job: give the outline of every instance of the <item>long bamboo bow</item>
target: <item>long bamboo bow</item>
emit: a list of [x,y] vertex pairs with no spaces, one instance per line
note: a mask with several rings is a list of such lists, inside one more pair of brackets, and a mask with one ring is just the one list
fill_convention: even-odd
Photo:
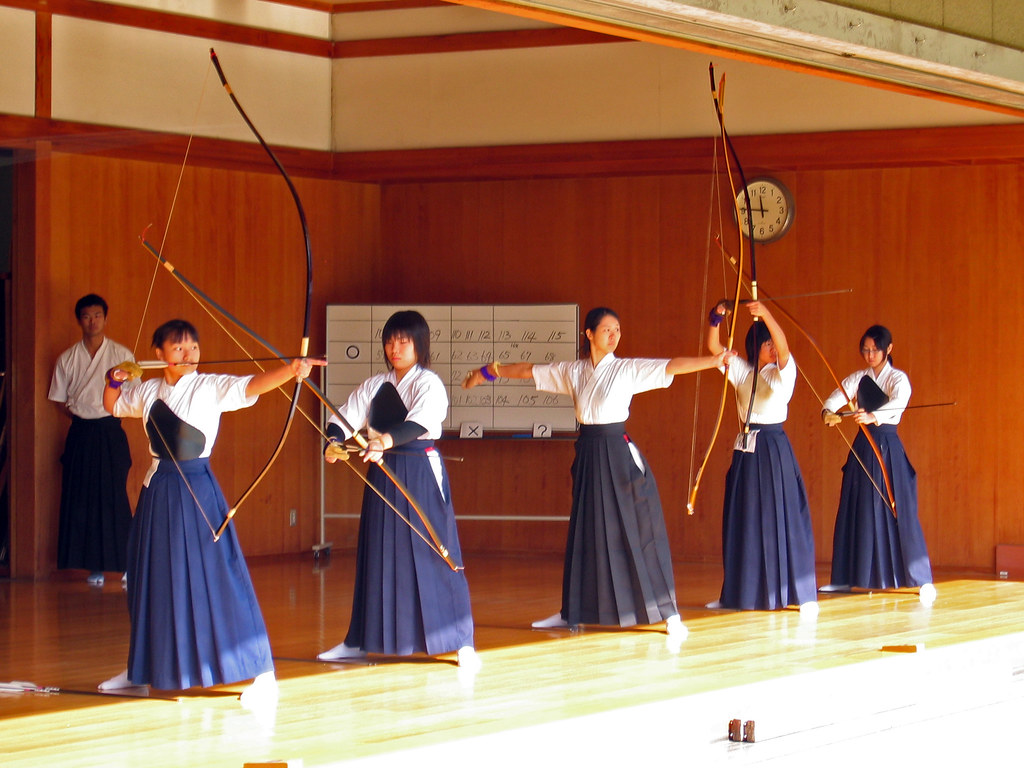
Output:
[[[734,160],[741,176],[745,197],[747,187],[745,178],[734,148],[725,127],[724,112],[724,75],[720,86],[716,83],[713,64],[709,68],[710,83],[715,110],[723,142],[726,148],[725,157],[726,169],[736,213],[736,217],[739,234],[739,265],[734,291],[734,306],[738,306],[743,285],[742,270],[744,255],[744,234],[742,230],[742,217],[739,208],[739,201],[730,165],[730,156]],[[695,477],[688,499],[687,510],[689,515],[694,515],[697,496],[701,481],[720,431],[729,392],[727,363],[715,424],[709,444]],[[738,313],[733,312],[729,324],[727,349],[732,349],[734,340]],[[756,370],[746,417],[744,424],[744,433],[748,433],[750,416],[756,389]],[[753,236],[746,238],[750,246],[751,266],[752,271],[756,276],[756,267],[754,263],[754,243]],[[752,298],[757,299],[756,278],[751,287]],[[752,218],[748,216],[748,223],[752,231]],[[749,198],[746,205],[749,211]]]
[[[280,173],[286,183],[294,202],[303,233],[306,262],[306,282],[303,329],[299,357],[305,357],[308,353],[311,319],[313,276],[313,264],[310,234],[304,209],[297,191],[290,177],[274,153],[245,112],[228,83],[214,49],[210,48],[210,57],[222,84],[236,109]],[[215,540],[221,536],[240,506],[251,494],[267,474],[282,450],[294,419],[302,386],[302,380],[297,378],[287,416],[278,441],[270,457],[256,477],[229,510],[215,534]]]
[[[306,215],[296,188],[283,166],[245,112],[227,81],[215,51],[210,48],[211,61],[227,93],[239,113],[284,179],[292,196],[303,232],[307,275],[303,331],[299,357],[307,357],[310,335],[312,292],[312,255],[311,242]],[[419,529],[388,500],[369,480],[350,465],[353,471],[433,550],[455,571],[463,568],[453,562],[425,513],[401,480],[380,460],[378,464],[416,513],[429,536],[429,541]],[[290,402],[289,412],[280,438],[270,458],[256,478],[231,508],[214,534],[215,541],[221,536],[240,506],[262,480],[281,452],[298,406],[298,399],[304,382],[333,414],[348,426],[343,416],[313,382],[307,379],[297,380]],[[271,344],[204,293],[169,262],[160,251],[147,242],[144,235],[141,239],[143,245],[186,289],[197,301],[206,303],[279,358],[284,358]],[[367,443],[357,431],[351,430],[360,446],[365,450]]]

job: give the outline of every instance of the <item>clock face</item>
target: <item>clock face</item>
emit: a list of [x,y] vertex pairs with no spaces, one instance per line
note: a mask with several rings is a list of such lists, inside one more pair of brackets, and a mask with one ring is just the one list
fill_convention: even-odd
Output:
[[787,232],[792,224],[794,211],[793,199],[788,189],[780,181],[769,178],[757,178],[750,181],[747,186],[747,194],[741,191],[737,197],[736,210],[743,234],[760,243],[771,242],[780,238]]

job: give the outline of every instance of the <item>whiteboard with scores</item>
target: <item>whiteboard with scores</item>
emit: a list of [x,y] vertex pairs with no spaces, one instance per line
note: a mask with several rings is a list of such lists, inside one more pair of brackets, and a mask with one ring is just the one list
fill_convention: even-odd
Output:
[[412,308],[423,315],[431,329],[431,368],[441,376],[448,389],[450,405],[445,431],[456,431],[463,437],[500,436],[509,433],[527,433],[534,437],[547,437],[556,432],[571,432],[577,429],[574,407],[570,396],[537,392],[532,380],[501,379],[466,391],[460,385],[468,372],[496,359],[501,363],[527,362],[542,363],[572,360],[578,356],[578,304],[504,305],[327,305],[327,358],[325,395],[334,403],[344,403],[353,389],[370,376],[387,370],[380,334],[386,321],[394,312]]

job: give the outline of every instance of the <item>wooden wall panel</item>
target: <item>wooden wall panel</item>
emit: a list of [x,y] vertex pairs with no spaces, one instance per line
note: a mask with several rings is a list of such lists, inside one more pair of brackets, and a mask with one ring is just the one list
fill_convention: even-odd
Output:
[[[850,293],[782,301],[825,350],[840,377],[863,365],[857,349],[861,332],[876,321],[890,326],[895,338],[894,358],[913,380],[915,405],[956,400],[955,407],[912,410],[900,429],[919,478],[920,514],[935,565],[991,571],[995,544],[1024,540],[1020,476],[1022,455],[1013,438],[1021,418],[1020,359],[1013,341],[1024,329],[1020,224],[1021,167],[1008,165],[778,172],[797,197],[797,222],[787,238],[758,249],[758,279],[763,290],[779,295],[841,289]],[[379,279],[371,289],[373,301],[444,302],[577,301],[583,310],[600,303],[614,307],[623,318],[622,354],[661,356],[696,353],[705,311],[730,279],[713,253],[706,298],[703,290],[711,178],[699,175],[391,185],[383,193],[384,261],[416,265],[416,280]],[[720,556],[720,506],[731,441],[738,426],[731,393],[722,432],[702,487],[696,516],[685,515],[693,431],[698,459],[710,435],[721,382],[717,373],[700,376],[700,405],[694,430],[695,376],[678,377],[671,389],[634,398],[629,431],[651,461],[660,485],[676,557],[716,561]],[[480,503],[497,515],[568,509],[570,449],[563,444],[529,445],[454,441],[445,449],[467,459],[451,471],[456,508],[469,513]],[[820,401],[835,387],[826,369],[799,331],[784,322],[802,372],[786,427],[802,465],[810,497],[819,560],[828,562],[846,443],[819,421]],[[563,547],[565,524],[506,526],[500,535],[477,523],[462,525],[464,545],[522,551]],[[735,254],[737,240],[725,211],[725,241]]]
[[[782,301],[825,350],[840,376],[862,365],[857,350],[860,333],[874,321],[890,326],[896,338],[895,358],[914,381],[914,404],[955,400],[957,406],[909,411],[900,430],[918,474],[921,518],[936,566],[992,571],[996,543],[1024,543],[1020,452],[1014,439],[1022,412],[1016,339],[1024,329],[1019,209],[1024,196],[1021,164],[1009,163],[775,170],[797,196],[797,223],[785,239],[757,250],[761,289],[777,295],[846,289],[852,292]],[[729,250],[738,251],[730,213],[714,211],[709,173],[368,185],[299,179],[313,231],[316,270],[313,351],[323,346],[323,306],[330,302],[462,303],[566,301],[617,308],[623,320],[622,354],[652,356],[699,353],[706,308],[727,291],[732,278],[707,241],[719,229]],[[111,334],[130,346],[135,343],[153,263],[137,243],[137,234],[153,220],[152,240],[159,243],[179,168],[168,163],[57,154],[47,167],[47,255],[37,263],[37,368],[42,371],[77,335],[70,308],[80,294],[97,289],[111,301]],[[165,250],[179,268],[283,349],[293,349],[300,324],[301,240],[291,202],[275,175],[193,167],[186,171]],[[732,400],[693,517],[684,514],[693,454],[699,459],[711,432],[722,379],[715,372],[679,377],[670,389],[636,397],[629,428],[657,474],[677,558],[715,562],[720,558],[720,509],[731,440],[738,426]],[[450,442],[443,449],[466,460],[450,466],[457,511],[466,515],[568,514],[572,443]],[[311,427],[297,422],[279,464],[239,517],[239,528],[250,554],[305,551],[319,540],[320,438]],[[846,443],[820,425],[820,401],[834,385],[806,339],[784,322],[802,373],[786,425],[804,470],[820,561],[828,561]],[[226,416],[214,463],[229,498],[238,495],[276,439],[286,404],[267,396],[256,409]],[[564,547],[565,523],[466,521],[460,527],[465,549],[558,552]],[[146,316],[142,346],[157,323],[182,313],[201,326],[206,359],[237,355],[220,330],[161,271]],[[328,510],[356,514],[363,486],[342,467],[326,468],[324,494]],[[36,448],[59,444],[64,428],[55,415],[37,425]],[[355,543],[355,523],[331,520],[326,538],[345,549]],[[137,483],[145,463],[138,425],[130,425],[137,463],[132,482]],[[44,510],[37,531],[56,530],[56,508]],[[56,536],[44,543],[40,561],[52,560]],[[287,527],[287,511],[295,508],[301,523]],[[35,397],[46,398],[41,374]]]

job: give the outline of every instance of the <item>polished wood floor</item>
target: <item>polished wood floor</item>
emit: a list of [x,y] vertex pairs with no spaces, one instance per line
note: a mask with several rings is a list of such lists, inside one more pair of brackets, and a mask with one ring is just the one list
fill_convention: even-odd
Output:
[[[823,597],[817,622],[802,621],[798,612],[729,612],[701,607],[718,596],[718,567],[677,564],[678,597],[690,635],[681,647],[672,647],[659,627],[535,632],[528,623],[557,609],[560,561],[466,556],[483,669],[473,677],[462,675],[452,659],[372,659],[364,664],[317,663],[316,653],[342,640],[347,626],[354,560],[337,553],[317,561],[311,556],[250,563],[277,659],[281,698],[276,712],[255,714],[242,708],[236,698],[243,685],[132,697],[95,694],[95,684],[124,668],[128,617],[119,581],[89,588],[78,573],[43,583],[0,581],[0,682],[24,681],[37,690],[0,693],[0,766],[235,766],[281,761],[309,766],[407,764],[412,759],[451,764],[515,765],[577,759],[601,765],[651,758],[665,765],[755,764],[844,765],[874,756],[951,759],[959,754],[975,763],[988,750],[1004,750],[1024,708],[1024,584],[977,578],[938,578],[938,601],[929,608],[921,605],[914,590]],[[729,742],[728,724],[733,718],[756,724],[754,743]]]

